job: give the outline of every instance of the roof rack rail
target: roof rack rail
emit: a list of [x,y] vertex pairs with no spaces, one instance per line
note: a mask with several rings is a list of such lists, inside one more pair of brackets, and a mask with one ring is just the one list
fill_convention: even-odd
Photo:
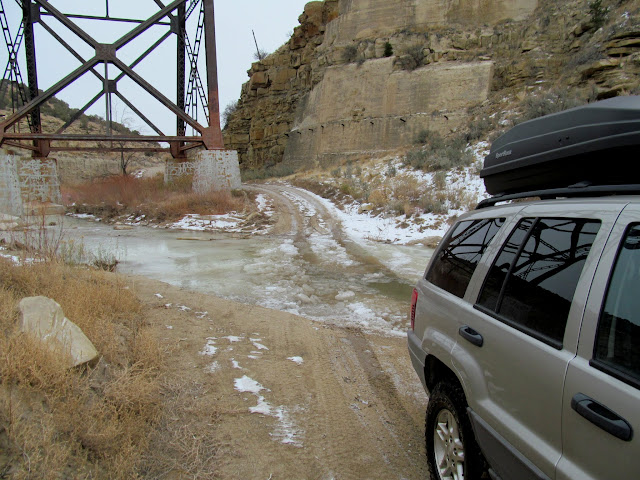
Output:
[[620,195],[625,195],[640,194],[640,184],[618,185],[593,185],[581,183],[568,187],[542,190],[536,190],[511,194],[502,194],[491,197],[482,201],[476,206],[476,210],[493,206],[500,202],[508,201],[526,198],[538,197],[544,200],[562,198],[585,197],[594,197]]

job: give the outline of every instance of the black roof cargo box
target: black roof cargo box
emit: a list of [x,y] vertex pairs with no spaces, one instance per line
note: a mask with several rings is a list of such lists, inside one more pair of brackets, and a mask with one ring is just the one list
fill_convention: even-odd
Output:
[[549,115],[517,125],[493,142],[490,153],[485,159],[480,175],[484,180],[487,192],[492,195],[509,194],[566,187],[585,182],[594,185],[619,185],[640,183],[640,96],[626,96],[609,99]]

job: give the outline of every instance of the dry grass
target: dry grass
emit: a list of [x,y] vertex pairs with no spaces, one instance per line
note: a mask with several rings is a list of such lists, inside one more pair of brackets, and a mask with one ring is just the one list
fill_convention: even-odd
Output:
[[[141,319],[139,303],[127,286],[118,278],[105,272],[77,269],[50,262],[18,267],[0,258],[0,408],[0,477],[21,478],[139,478],[146,450],[160,415],[160,382],[158,377],[162,362],[162,352]],[[22,297],[44,294],[60,303],[67,317],[76,323],[92,341],[102,356],[97,365],[80,369],[66,369],[61,358],[43,348],[30,337],[16,333],[17,305]]]
[[77,213],[90,213],[109,218],[126,215],[146,216],[147,220],[169,221],[180,218],[186,214],[198,214],[207,215],[223,214],[235,211],[245,211],[253,207],[246,194],[233,192],[212,192],[203,196],[192,192],[191,178],[187,177],[168,185],[164,184],[163,175],[151,178],[136,178],[129,176],[114,176],[82,184],[62,186],[63,202]]

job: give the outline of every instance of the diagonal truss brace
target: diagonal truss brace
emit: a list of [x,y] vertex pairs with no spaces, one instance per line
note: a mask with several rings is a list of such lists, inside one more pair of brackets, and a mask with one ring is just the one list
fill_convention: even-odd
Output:
[[[155,1],[162,8],[147,20],[141,23],[112,44],[101,44],[54,7],[46,0],[34,0],[35,4],[44,10],[46,15],[52,16],[79,38],[95,50],[95,54],[91,59],[85,60],[67,43],[40,19],[41,25],[75,57],[81,62],[82,65],[45,91],[32,98],[17,111],[0,124],[0,145],[6,140],[37,140],[36,146],[37,154],[46,156],[48,152],[38,148],[40,142],[58,141],[65,137],[61,133],[104,95],[115,94],[161,137],[138,136],[130,141],[147,142],[168,142],[172,145],[171,151],[178,154],[198,144],[202,144],[208,149],[224,148],[220,128],[217,83],[217,70],[215,50],[215,26],[213,20],[213,0],[192,0],[187,11],[187,16],[191,14],[199,2],[203,2],[202,10],[205,14],[205,27],[207,54],[207,75],[209,86],[209,101],[204,105],[209,115],[208,126],[203,126],[184,111],[184,100],[177,99],[182,109],[134,71],[134,67],[169,36],[171,32],[166,34],[129,66],[116,57],[119,50],[166,17],[172,18],[171,13],[185,4],[189,0],[175,0],[165,7],[160,0]],[[54,135],[34,131],[30,134],[17,134],[7,131],[23,118],[30,115],[51,98],[90,71],[103,82],[104,90],[95,97]],[[178,118],[192,127],[201,136],[189,137],[180,136],[174,137],[166,136],[127,99],[113,87],[113,92],[108,84],[115,84],[125,76],[129,78],[151,95]],[[185,32],[185,42],[188,46],[191,70],[190,80],[197,82],[199,89],[198,93],[203,96],[204,91],[196,69],[197,52],[193,52]],[[99,64],[114,65],[122,72],[115,80],[108,80],[94,69]],[[88,141],[103,140],[105,136],[97,136],[92,140],[84,137],[78,140]],[[31,148],[23,144],[18,144],[25,148]],[[30,0],[22,0],[23,5]],[[179,149],[174,148],[177,141]],[[113,139],[121,138],[113,135]],[[60,150],[59,146],[52,150]],[[212,111],[216,116],[211,117]]]

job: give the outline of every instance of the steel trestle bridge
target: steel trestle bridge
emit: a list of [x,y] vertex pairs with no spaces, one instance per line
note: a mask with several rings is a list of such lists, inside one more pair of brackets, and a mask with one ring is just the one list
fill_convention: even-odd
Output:
[[[0,0],[0,21],[8,54],[8,60],[0,86],[0,96],[8,89],[13,105],[11,113],[0,119],[0,145],[30,150],[35,158],[43,158],[56,151],[169,151],[174,158],[184,158],[188,150],[199,147],[211,150],[224,149],[220,125],[214,9],[214,0],[176,0],[166,5],[160,0],[154,0],[159,10],[146,20],[109,16],[110,0],[105,0],[105,15],[62,13],[46,0],[15,0],[22,14],[22,21],[14,38],[11,33],[3,1]],[[40,109],[44,103],[87,74],[95,76],[101,84],[101,89],[63,125],[53,132],[43,132]],[[79,66],[44,91],[39,90],[34,24],[38,24],[79,62]],[[176,98],[171,100],[133,69],[167,40],[176,35]],[[125,78],[131,80],[154,98],[176,118],[176,134],[172,136],[166,134],[143,113],[143,109],[118,89],[118,82]],[[112,128],[114,120],[113,104],[114,96],[153,131],[155,135],[120,135]],[[69,134],[66,130],[102,98],[105,103],[105,134]],[[132,29],[113,43],[101,43],[73,20],[105,22],[117,22],[122,25],[133,25]],[[119,51],[155,26],[163,26],[163,34],[132,62],[124,62],[119,56]],[[48,23],[49,16],[72,34],[76,40],[89,46],[93,54],[92,58],[85,58]],[[207,92],[198,69],[198,60],[203,42],[205,47]],[[197,14],[195,34],[187,34],[187,21],[192,14]],[[19,54],[22,48],[24,52],[27,82],[23,78],[19,63]],[[110,78],[108,71],[110,65],[120,72],[115,78]],[[198,122],[198,111],[204,111],[205,125]],[[26,120],[29,132],[20,132],[20,124]],[[187,135],[187,127],[191,127],[192,135]],[[169,144],[168,149],[159,144]]]

